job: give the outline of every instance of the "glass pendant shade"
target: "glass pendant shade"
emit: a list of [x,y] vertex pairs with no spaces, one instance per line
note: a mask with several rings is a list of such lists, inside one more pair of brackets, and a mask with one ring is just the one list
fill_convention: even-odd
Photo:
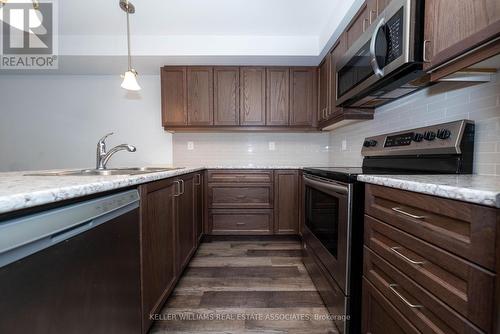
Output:
[[123,77],[123,81],[121,85],[121,87],[127,90],[133,91],[137,91],[141,90],[141,88],[138,83],[137,80],[137,72],[133,69],[126,72],[125,73],[122,77]]

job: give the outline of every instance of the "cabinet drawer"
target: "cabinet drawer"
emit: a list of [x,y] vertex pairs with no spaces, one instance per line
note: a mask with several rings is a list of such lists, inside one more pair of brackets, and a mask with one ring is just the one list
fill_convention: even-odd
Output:
[[209,170],[207,173],[208,182],[211,183],[271,183],[273,180],[273,170]]
[[272,185],[258,184],[208,184],[208,190],[209,208],[273,208],[273,189]]
[[363,301],[362,334],[421,334],[374,286],[365,278],[363,278],[363,285],[362,289],[363,293]]
[[209,220],[210,218],[210,230],[213,235],[242,235],[246,234],[251,235],[268,234],[272,234],[273,220],[272,210],[211,210]]
[[365,245],[415,281],[485,331],[490,329],[492,318],[494,301],[491,292],[494,288],[495,275],[426,242],[368,216],[365,216]]
[[370,215],[422,239],[491,270],[495,269],[495,241],[497,221],[496,209],[483,206],[395,189],[367,184],[366,189],[365,212]]
[[461,316],[410,279],[366,247],[364,249],[364,275],[403,315],[417,328],[423,333],[483,333],[478,329]]

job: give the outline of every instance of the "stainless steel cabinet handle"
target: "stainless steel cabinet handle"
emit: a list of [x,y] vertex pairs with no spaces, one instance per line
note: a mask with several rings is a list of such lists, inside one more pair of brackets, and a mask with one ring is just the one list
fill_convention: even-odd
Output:
[[176,188],[176,194],[174,194],[174,197],[177,197],[181,195],[181,189],[180,182],[181,181],[177,180],[173,182],[176,183],[177,187],[176,185],[177,190]]
[[236,225],[240,226],[247,225],[245,223],[241,222],[237,222]]
[[397,296],[407,305],[412,308],[423,308],[423,305],[415,304],[410,303],[407,299],[402,296],[395,288],[399,286],[396,284],[389,284],[389,289]]
[[420,261],[415,261],[411,259],[399,252],[400,249],[403,249],[400,247],[391,247],[390,249],[396,254],[400,257],[404,259],[406,261],[412,264],[417,265],[422,265],[426,262]]
[[426,49],[426,45],[432,41],[428,40],[424,40],[423,43],[423,62],[428,63],[430,63],[430,61],[431,60],[427,59]]
[[423,219],[426,217],[424,216],[420,216],[411,214],[402,210],[402,209],[397,207],[393,207],[392,210],[399,213],[415,219]]
[[195,184],[195,185],[199,186],[197,185],[201,185],[201,174],[196,174],[195,177],[196,175],[196,180],[197,180]]
[[373,21],[372,18],[372,14],[375,14],[375,17],[377,17],[377,14],[378,10],[371,10],[370,12],[369,21],[370,25],[371,25]]
[[366,23],[370,21],[369,20],[368,18],[364,18],[363,21],[363,32],[365,32],[367,27],[366,24]]
[[180,179],[182,190],[181,194],[182,196],[185,192],[185,184],[184,180]]

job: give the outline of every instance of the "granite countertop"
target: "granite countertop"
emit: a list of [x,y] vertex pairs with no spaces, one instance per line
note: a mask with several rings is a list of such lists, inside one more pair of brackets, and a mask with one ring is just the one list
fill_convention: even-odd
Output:
[[358,180],[363,182],[426,194],[467,202],[500,208],[500,176],[462,175],[359,175]]
[[98,193],[127,187],[162,179],[173,177],[206,169],[203,167],[192,167],[168,171],[134,175],[90,176],[26,176],[25,174],[39,173],[38,171],[20,172],[12,172],[0,173],[0,213],[4,213],[80,197]]
[[81,197],[94,194],[141,184],[153,181],[177,176],[206,169],[301,169],[301,166],[263,165],[220,165],[218,166],[193,166],[170,171],[133,175],[91,176],[28,176],[25,174],[33,174],[46,172],[67,171],[67,170],[34,171],[12,172],[0,173],[0,214],[42,205]]

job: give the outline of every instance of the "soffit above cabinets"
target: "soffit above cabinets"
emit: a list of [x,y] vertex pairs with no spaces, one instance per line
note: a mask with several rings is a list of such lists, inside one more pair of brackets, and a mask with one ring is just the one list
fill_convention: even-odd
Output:
[[[318,65],[327,49],[331,46],[349,20],[362,4],[361,0],[174,0],[150,0],[135,2],[136,12],[131,19],[132,41],[132,52],[138,58],[137,71],[143,74],[158,74],[161,65],[201,65],[205,64],[236,65],[268,65],[305,66]],[[76,74],[86,73],[107,74],[117,73],[114,66],[106,65],[120,63],[126,55],[125,19],[118,6],[118,0],[106,0],[71,1],[51,0],[57,3],[59,22],[59,49],[61,73]],[[93,69],[92,64],[103,70]]]

